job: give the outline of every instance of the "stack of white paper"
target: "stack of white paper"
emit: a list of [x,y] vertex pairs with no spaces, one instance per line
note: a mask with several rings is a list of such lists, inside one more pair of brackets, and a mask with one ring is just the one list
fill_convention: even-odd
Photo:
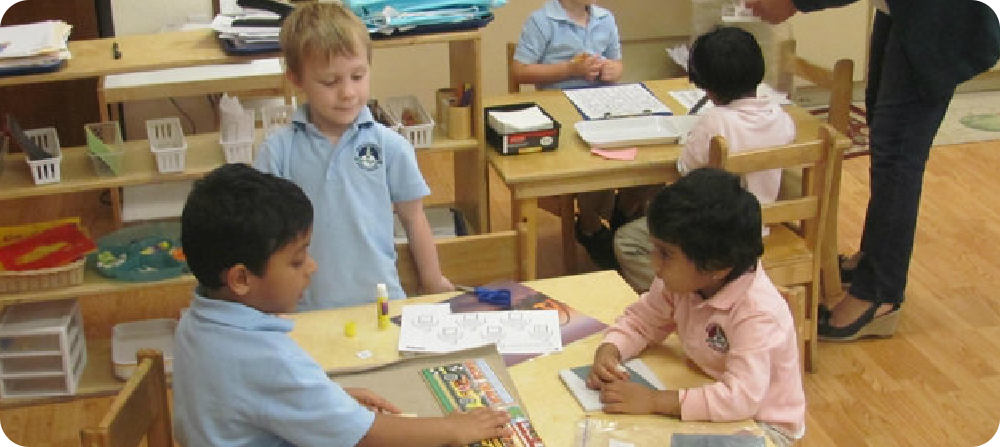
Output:
[[0,69],[49,65],[70,58],[67,43],[72,27],[63,21],[45,21],[29,24],[0,27]]
[[554,127],[553,121],[549,117],[544,114],[540,108],[536,106],[514,111],[490,111],[488,114],[488,125],[500,134],[504,135],[521,132],[544,130],[550,129]]

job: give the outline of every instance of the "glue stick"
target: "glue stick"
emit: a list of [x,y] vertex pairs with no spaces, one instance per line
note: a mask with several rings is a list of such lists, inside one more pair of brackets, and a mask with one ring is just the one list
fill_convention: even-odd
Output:
[[385,284],[379,283],[376,288],[377,322],[379,330],[385,330],[388,328],[389,320],[389,304],[387,288]]

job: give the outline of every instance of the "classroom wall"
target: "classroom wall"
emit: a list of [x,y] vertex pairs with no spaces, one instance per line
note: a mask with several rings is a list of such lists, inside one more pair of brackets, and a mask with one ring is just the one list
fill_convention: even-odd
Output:
[[188,22],[201,22],[210,21],[212,16],[212,0],[172,0],[166,1],[144,0],[111,0],[112,13],[116,35],[148,34],[156,33],[165,28],[177,28],[181,25]]
[[[664,49],[667,45],[686,41],[691,29],[692,0],[599,0],[599,4],[611,10],[616,18],[624,41],[634,41],[625,45],[626,80],[631,81],[676,75],[679,69],[667,57]],[[862,0],[848,7],[811,14],[798,14],[789,22],[791,35],[797,40],[799,53],[824,65],[831,65],[839,58],[848,57],[856,61],[855,80],[863,80],[867,26],[868,0]],[[448,55],[446,43],[377,50],[373,57],[372,96],[378,99],[399,95],[415,94],[426,107],[431,108],[433,91],[448,84]],[[495,11],[495,20],[482,31],[482,49],[483,91],[487,96],[506,92],[505,42],[517,40],[524,21],[531,12],[541,7],[546,0],[509,0],[508,4]],[[117,34],[151,33],[192,20],[197,21],[211,13],[211,0],[173,0],[169,2],[146,0],[111,0]]]
[[[373,95],[380,98],[401,94],[415,93],[426,106],[432,104],[431,95],[436,88],[445,86],[448,78],[447,45],[439,45],[381,50],[374,54]],[[691,0],[650,1],[646,0],[605,0],[598,3],[614,13],[623,39],[636,39],[667,36],[687,36]],[[541,7],[547,0],[509,0],[508,4],[496,10],[494,21],[483,29],[481,46],[483,54],[482,66],[485,95],[505,93],[507,84],[506,42],[517,42],[523,23],[531,12]],[[635,59],[637,71],[651,74],[666,73],[669,68],[663,46],[648,44],[625,50],[628,60]],[[633,79],[627,68],[626,78]]]

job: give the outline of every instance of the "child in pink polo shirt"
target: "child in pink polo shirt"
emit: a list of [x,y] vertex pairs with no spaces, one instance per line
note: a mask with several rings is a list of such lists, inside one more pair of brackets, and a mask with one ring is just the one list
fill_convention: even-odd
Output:
[[[691,49],[688,71],[690,81],[704,90],[715,106],[703,112],[690,132],[677,163],[678,170],[682,175],[694,169],[708,165],[711,139],[716,136],[724,137],[732,153],[788,144],[795,140],[795,123],[779,104],[766,97],[758,97],[756,91],[765,74],[765,62],[760,46],[751,34],[739,28],[723,27],[702,35],[696,40]],[[623,226],[615,233],[613,247],[624,278],[639,292],[649,290],[654,274],[648,259],[652,250],[645,220],[641,218]],[[781,168],[747,173],[744,177],[745,185],[762,204],[773,203],[778,195],[781,182]]]
[[[754,195],[742,187],[739,176],[714,168],[699,168],[663,189],[653,200],[646,215],[654,248],[651,257],[656,276],[649,291],[627,309],[608,331],[596,354],[587,385],[600,390],[605,413],[678,415],[684,421],[729,421],[750,418],[756,420],[777,446],[788,446],[803,436],[805,428],[805,402],[794,322],[786,303],[764,271],[758,259],[763,252],[760,206]],[[694,388],[659,391],[631,382],[618,368],[621,362],[634,357],[650,344],[661,342],[676,331],[688,358],[717,382]]]

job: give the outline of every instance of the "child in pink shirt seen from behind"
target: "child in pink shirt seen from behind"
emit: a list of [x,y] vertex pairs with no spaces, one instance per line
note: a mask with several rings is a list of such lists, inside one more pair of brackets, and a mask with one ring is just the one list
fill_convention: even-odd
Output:
[[[678,415],[684,421],[730,421],[753,418],[777,446],[789,446],[804,435],[805,426],[805,403],[795,326],[788,306],[758,261],[763,252],[760,206],[754,195],[742,187],[739,176],[714,168],[699,168],[662,190],[651,202],[647,216],[654,249],[650,256],[656,275],[650,290],[629,306],[608,331],[596,354],[587,386],[600,390],[605,413]],[[676,331],[688,359],[716,381],[700,387],[659,391],[632,382],[617,368],[622,362],[636,356],[650,344],[660,343]]]

